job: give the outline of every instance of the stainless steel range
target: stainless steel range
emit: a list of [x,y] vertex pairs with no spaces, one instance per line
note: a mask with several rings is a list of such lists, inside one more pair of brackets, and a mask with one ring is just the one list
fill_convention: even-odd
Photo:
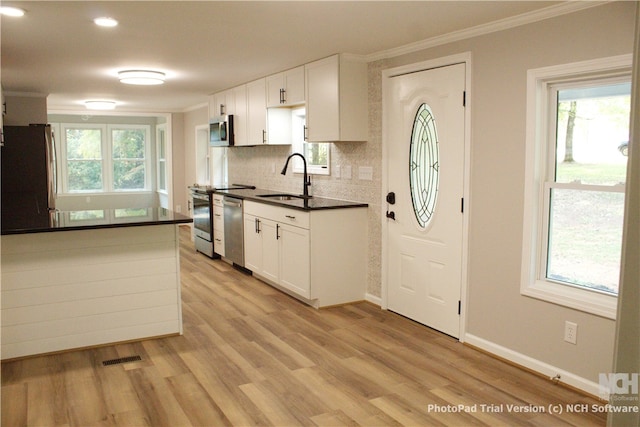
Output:
[[216,190],[239,189],[254,189],[255,186],[236,184],[226,186],[215,187],[209,186],[193,186],[189,188],[191,193],[193,211],[195,246],[196,250],[211,258],[220,258],[220,255],[214,252],[213,239],[214,232],[212,195]]

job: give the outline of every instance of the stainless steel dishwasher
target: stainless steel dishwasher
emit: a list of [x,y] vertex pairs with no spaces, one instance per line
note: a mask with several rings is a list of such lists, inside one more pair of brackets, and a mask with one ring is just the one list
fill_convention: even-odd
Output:
[[224,224],[225,257],[236,265],[244,268],[244,246],[243,223],[243,213],[242,200],[225,195],[223,198]]

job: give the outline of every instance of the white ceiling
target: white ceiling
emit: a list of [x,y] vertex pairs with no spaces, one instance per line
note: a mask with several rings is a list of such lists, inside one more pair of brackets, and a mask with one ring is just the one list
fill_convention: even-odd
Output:
[[[371,58],[384,56],[385,52],[404,46],[516,16],[522,17],[557,9],[561,2],[531,1],[351,1],[311,1],[259,2],[239,1],[2,1],[3,6],[16,6],[27,10],[23,18],[1,17],[1,83],[4,91],[47,94],[49,109],[83,109],[82,101],[89,99],[105,99],[118,101],[118,111],[177,112],[206,102],[209,94],[336,53],[351,53]],[[167,73],[167,82],[161,86],[140,87],[120,84],[115,77],[119,69],[156,69]],[[119,26],[112,28],[97,27],[92,20],[100,16],[109,16],[119,20]]]

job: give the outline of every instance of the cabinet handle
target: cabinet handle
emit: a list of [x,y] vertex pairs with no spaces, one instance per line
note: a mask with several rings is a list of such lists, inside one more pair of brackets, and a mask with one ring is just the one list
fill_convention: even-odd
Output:
[[258,235],[261,231],[260,226],[260,221],[257,217],[255,220],[255,231]]
[[308,134],[307,136],[308,127],[305,125],[303,125],[303,140],[306,141],[308,140]]
[[224,104],[220,104],[220,115],[224,115],[225,113],[225,108]]
[[263,135],[263,144],[266,144],[266,130],[264,130],[262,131]]
[[280,228],[279,224],[276,224],[276,239],[278,240],[280,237],[279,232],[279,228]]
[[297,218],[294,216],[288,215],[284,215],[286,216],[286,218],[292,219],[290,220],[294,220]]
[[284,88],[281,88],[280,91],[280,103],[282,104],[286,103],[286,92]]

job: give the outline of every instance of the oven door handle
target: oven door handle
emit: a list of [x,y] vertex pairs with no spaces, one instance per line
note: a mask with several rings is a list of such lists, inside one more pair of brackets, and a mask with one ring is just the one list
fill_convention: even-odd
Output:
[[207,201],[209,200],[209,197],[207,196],[195,194],[192,194],[192,198],[195,199]]

